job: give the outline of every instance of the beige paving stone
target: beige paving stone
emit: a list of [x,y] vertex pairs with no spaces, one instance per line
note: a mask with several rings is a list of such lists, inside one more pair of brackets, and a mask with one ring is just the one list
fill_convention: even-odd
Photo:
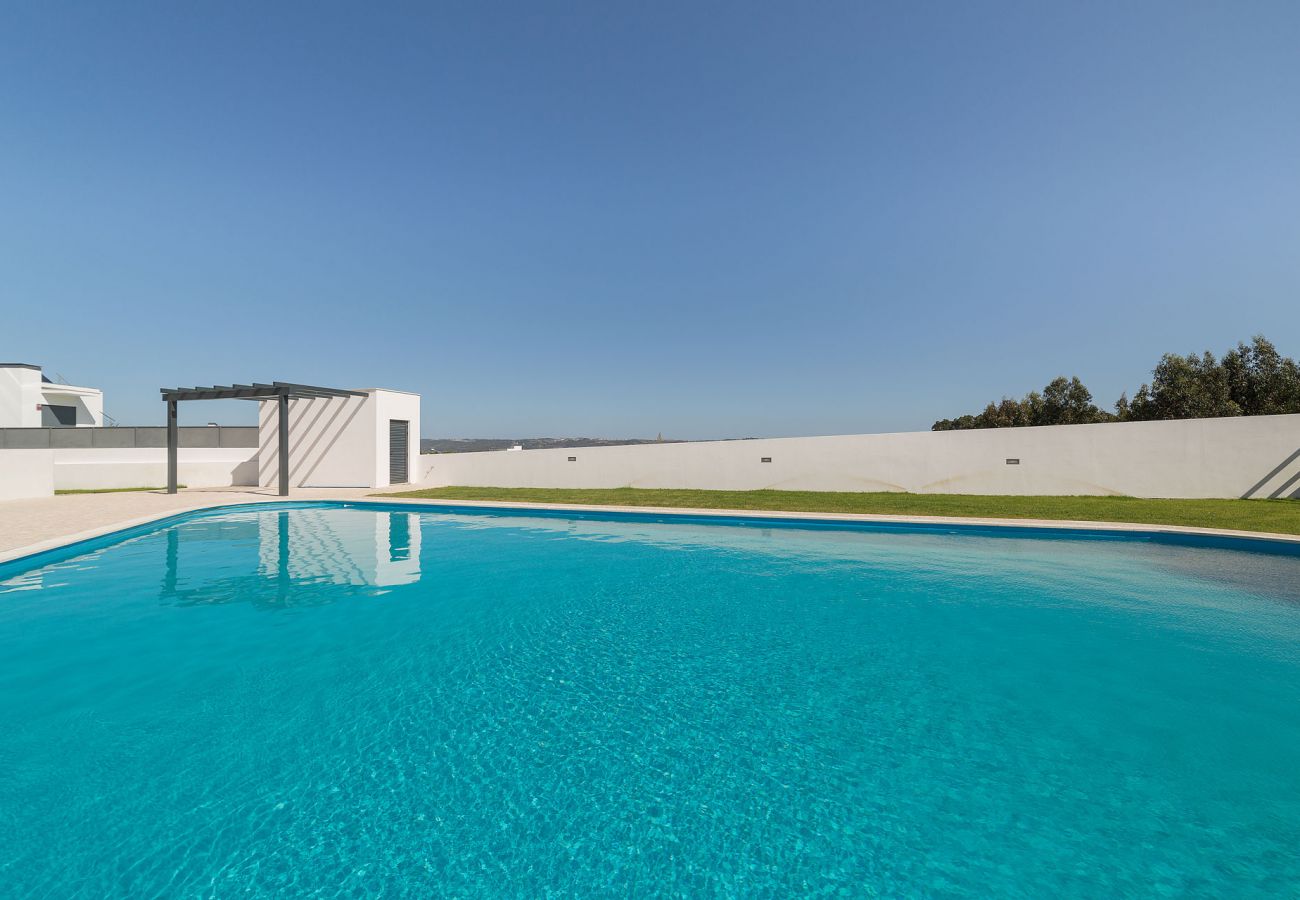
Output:
[[[270,502],[280,500],[273,489],[233,488],[183,490],[171,496],[164,491],[140,491],[67,495],[0,502],[0,561],[60,545],[181,512],[202,508],[256,502]],[[298,490],[291,499],[358,499],[373,492],[369,489]]]

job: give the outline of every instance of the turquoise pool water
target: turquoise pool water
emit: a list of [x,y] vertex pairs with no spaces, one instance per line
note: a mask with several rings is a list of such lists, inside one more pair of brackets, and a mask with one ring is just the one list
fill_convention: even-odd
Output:
[[309,505],[209,512],[0,568],[0,887],[3,897],[667,896],[1228,897],[1295,895],[1300,871],[1300,557],[1157,542],[971,530],[793,528],[639,518],[514,515]]

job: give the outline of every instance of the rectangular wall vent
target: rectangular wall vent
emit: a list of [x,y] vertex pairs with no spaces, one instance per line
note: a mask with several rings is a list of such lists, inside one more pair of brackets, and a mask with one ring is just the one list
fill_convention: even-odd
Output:
[[760,462],[763,463],[770,463],[772,462],[772,458],[770,457],[761,457]]
[[566,459],[570,462],[575,462],[577,461],[577,457],[575,456],[570,456]]
[[1006,458],[1005,462],[1007,466],[1008,465],[1020,465],[1020,458]]

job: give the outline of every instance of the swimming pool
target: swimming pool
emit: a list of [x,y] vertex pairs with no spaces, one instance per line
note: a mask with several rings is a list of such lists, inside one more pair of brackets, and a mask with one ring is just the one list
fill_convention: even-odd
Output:
[[1241,897],[1293,893],[1300,874],[1300,556],[1223,542],[971,528],[784,526],[775,522],[342,504],[285,504],[206,511],[0,567],[0,879],[6,897],[203,896],[1105,896],[1168,894]]

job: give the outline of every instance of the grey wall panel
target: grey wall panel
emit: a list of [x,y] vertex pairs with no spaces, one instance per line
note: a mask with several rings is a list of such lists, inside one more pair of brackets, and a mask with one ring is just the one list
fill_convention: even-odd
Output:
[[33,428],[6,428],[5,445],[6,449],[50,449],[50,433],[57,429]]
[[219,428],[213,427],[179,428],[179,447],[188,448],[198,447],[207,448],[219,446]]
[[67,428],[52,428],[49,433],[50,437],[50,447],[54,449],[79,448],[87,448],[92,446],[92,437],[89,429]]
[[245,448],[258,446],[258,426],[230,426],[217,429],[219,433],[220,447],[231,448]]
[[135,429],[130,427],[107,427],[83,429],[91,433],[91,446],[98,448],[132,448],[136,446]]
[[[44,427],[0,428],[0,449],[121,448],[166,448],[166,428],[153,426],[124,427]],[[215,427],[211,426],[192,426],[179,428],[180,447],[205,448],[254,448],[258,446],[258,428],[254,426]]]
[[135,427],[135,446],[152,448],[167,447],[167,429],[163,427]]

